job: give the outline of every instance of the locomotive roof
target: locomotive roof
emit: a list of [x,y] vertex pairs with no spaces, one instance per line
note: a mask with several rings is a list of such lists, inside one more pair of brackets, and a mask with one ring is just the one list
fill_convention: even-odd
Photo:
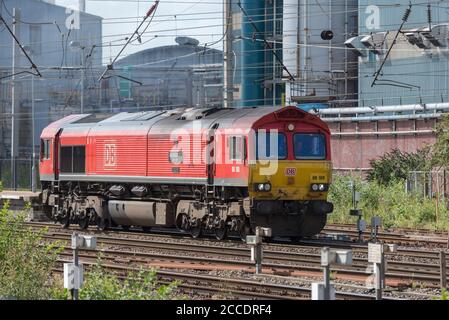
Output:
[[201,120],[202,127],[209,127],[219,122],[220,128],[227,127],[233,127],[235,122],[243,124],[250,125],[265,115],[273,112],[279,110],[279,108],[267,107],[255,107],[253,108],[180,108],[171,110],[149,111],[133,113],[125,112],[114,114],[92,114],[80,115],[80,117],[62,125],[61,128],[88,127],[129,127],[140,126],[156,128],[160,127],[166,130],[170,128],[179,128],[185,125],[190,125],[193,120]]
[[[201,128],[219,127],[220,129],[233,128],[250,129],[254,124],[265,116],[283,110],[282,108],[268,107],[254,107],[250,108],[181,108],[170,110],[157,110],[133,113],[123,112],[116,114],[92,114],[74,115],[67,117],[48,126],[56,129],[55,127],[61,128],[65,131],[72,131],[85,130],[89,128],[101,131],[110,129],[121,130],[150,130],[154,133],[191,127],[193,121],[200,120]],[[314,119],[315,121],[322,122],[320,119],[295,107],[287,107],[286,109],[290,108],[307,115],[307,119]]]

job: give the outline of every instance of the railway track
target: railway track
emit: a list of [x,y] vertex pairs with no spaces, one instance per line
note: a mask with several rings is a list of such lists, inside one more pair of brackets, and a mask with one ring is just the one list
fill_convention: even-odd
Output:
[[[263,281],[259,281],[226,277],[219,277],[207,275],[177,271],[170,271],[158,269],[157,274],[159,283],[164,284],[170,283],[174,280],[181,281],[177,288],[181,288],[181,293],[193,294],[196,296],[201,295],[208,298],[233,299],[237,298],[242,299],[272,299],[295,300],[310,300],[311,291],[310,286],[297,286],[268,283]],[[124,277],[130,271],[139,271],[139,268],[121,264],[113,263],[103,263],[102,266]],[[374,300],[372,295],[342,291],[336,293],[336,298],[340,300]],[[89,268],[94,266],[97,262],[90,260],[83,260],[83,264]],[[61,268],[54,268],[53,272],[61,273],[63,263],[71,260],[60,259],[58,262],[61,264]],[[387,297],[386,300],[396,300],[395,298]]]
[[[102,251],[102,260],[106,261],[110,266],[135,267],[140,266],[155,267],[161,270],[189,270],[194,272],[218,270],[243,271],[250,275],[253,271],[253,266],[249,260],[249,248],[244,244],[238,241],[226,241],[222,242],[206,239],[194,240],[187,237],[172,236],[165,234],[147,234],[127,232],[110,231],[106,233],[97,233],[90,230],[82,233],[96,233]],[[309,243],[292,245],[288,244],[269,243],[264,246],[264,273],[268,275],[280,275],[292,277],[303,277],[321,278],[320,256],[319,251],[321,246]],[[439,253],[435,252],[401,248],[397,254],[387,255],[388,266],[387,279],[387,284],[393,287],[409,287],[417,283],[424,284],[428,288],[438,287],[439,278],[439,266],[436,261]],[[351,247],[354,253],[353,266],[349,268],[336,266],[333,270],[336,274],[336,281],[349,281],[363,284],[367,280],[366,245],[345,243],[344,247]],[[57,240],[68,241],[70,234],[75,230],[65,230],[54,224],[39,224],[33,223],[29,225],[38,228],[46,227],[50,230],[45,237],[50,240]],[[95,263],[98,252],[82,252],[80,257],[91,263]],[[280,296],[284,297],[299,298],[310,297],[310,290],[302,295],[297,290]],[[70,260],[71,251],[67,250],[60,255]],[[206,287],[212,291],[216,290],[216,284]],[[238,290],[234,288],[234,292],[239,298]],[[353,299],[363,298],[363,294],[359,295]],[[251,292],[260,292],[255,289]],[[272,298],[277,298],[274,293]],[[263,296],[252,296],[258,298]]]
[[[400,245],[430,247],[449,248],[449,237],[448,232],[420,229],[416,230],[405,228],[397,228],[392,231],[381,230],[376,234],[379,240]],[[321,233],[325,235],[342,234],[346,234],[352,239],[357,239],[359,234],[353,225],[345,225],[328,224]],[[362,239],[366,241],[370,239],[370,233],[366,232],[362,235]]]

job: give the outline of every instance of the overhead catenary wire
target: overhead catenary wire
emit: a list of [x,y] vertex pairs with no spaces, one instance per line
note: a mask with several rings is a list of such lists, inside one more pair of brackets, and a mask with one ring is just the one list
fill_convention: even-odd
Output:
[[386,62],[389,57],[392,50],[396,43],[396,41],[398,37],[401,32],[404,25],[408,20],[409,17],[411,13],[412,5],[410,4],[408,8],[406,10],[402,19],[402,22],[397,32],[396,33],[392,43],[384,57],[380,66],[374,75],[374,78],[371,87],[373,87],[378,79]]
[[[202,28],[221,27],[222,27],[222,24],[218,25],[206,25],[199,27],[195,27],[194,29]],[[125,34],[112,34],[110,35],[105,35],[102,37],[112,37],[121,36],[125,36]],[[168,29],[164,30],[156,30],[153,32],[165,32],[174,31],[174,29]],[[193,30],[193,28],[184,28],[181,30]],[[163,35],[159,35],[159,37],[163,37]],[[195,36],[193,33],[191,36]],[[343,48],[341,49],[346,49],[347,51],[347,48]],[[4,45],[0,45],[1,46],[6,46]],[[317,31],[319,31],[318,28]],[[80,39],[83,40],[83,38]],[[45,42],[48,43],[50,42]],[[268,19],[267,21],[269,21]],[[85,38],[84,40],[86,40]]]
[[[255,68],[257,68],[257,66],[252,67]],[[250,53],[252,52],[248,53],[246,54],[252,54]]]
[[[326,48],[328,48],[327,45]],[[250,54],[249,52],[248,54]],[[346,48],[345,47],[345,49],[346,49]]]
[[[100,81],[104,78],[108,71],[113,69],[114,64],[128,45],[131,42],[135,35],[137,35],[137,37],[140,37],[139,30],[145,22],[150,16],[154,15],[157,9],[160,0],[156,0],[155,3],[149,10],[144,18],[141,23],[130,37],[123,47],[112,61],[110,64],[108,64],[106,69],[100,77],[99,80]],[[149,28],[149,23],[147,27],[145,30]],[[150,22],[151,24],[151,19]]]
[[[42,77],[41,72],[40,74],[39,70],[22,45],[14,33],[7,24],[2,15],[0,15],[0,19],[3,23],[10,34],[13,38],[15,42],[26,57],[30,64],[31,64],[31,69],[35,70],[37,76]],[[0,77],[0,80],[7,77],[11,77],[16,75],[18,74],[12,74],[4,77]],[[20,73],[26,73],[26,71],[24,71]]]

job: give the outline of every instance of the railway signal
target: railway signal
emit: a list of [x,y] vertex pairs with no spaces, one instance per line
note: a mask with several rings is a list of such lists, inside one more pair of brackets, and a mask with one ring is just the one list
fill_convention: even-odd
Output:
[[361,242],[362,240],[362,235],[365,230],[366,232],[366,221],[362,219],[362,214],[363,216],[362,210],[358,209],[358,203],[360,202],[360,198],[361,196],[360,192],[357,192],[356,189],[354,181],[350,181],[350,187],[352,190],[352,197],[353,209],[350,209],[350,213],[349,211],[350,216],[354,216],[358,217],[357,223],[358,237],[358,241]]
[[78,249],[92,250],[96,249],[97,242],[95,236],[80,235],[76,233],[73,233],[71,239],[71,247],[73,251],[73,263],[64,263],[64,288],[71,290],[72,298],[74,300],[78,300],[78,290],[82,287],[83,283],[83,265],[79,263]]
[[369,243],[368,246],[368,262],[373,263],[374,277],[374,288],[376,292],[376,300],[382,300],[382,291],[385,287],[385,274],[387,266],[386,261],[384,255],[385,251],[393,252],[397,252],[397,245],[393,244]]
[[262,273],[262,261],[263,257],[262,242],[263,237],[272,237],[272,232],[271,228],[256,227],[255,235],[247,236],[246,239],[247,244],[251,246],[251,262],[255,262],[255,270],[256,274]]
[[371,218],[371,240],[373,241],[377,241],[378,237],[378,233],[379,229],[382,225],[382,221],[381,217],[375,216]]
[[323,267],[324,281],[323,283],[312,283],[312,300],[335,300],[335,291],[334,286],[330,282],[330,266],[334,264],[345,265],[352,265],[352,250],[339,250],[331,249],[328,247],[323,247],[321,251],[321,266]]

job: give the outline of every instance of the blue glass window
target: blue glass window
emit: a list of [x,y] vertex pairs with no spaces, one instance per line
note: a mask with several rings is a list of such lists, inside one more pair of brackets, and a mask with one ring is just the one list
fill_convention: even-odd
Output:
[[[284,133],[272,133],[268,131],[265,134],[259,133],[256,134],[256,158],[259,160],[265,160],[286,159],[288,151],[287,146],[287,139]],[[275,145],[277,141],[277,146]]]
[[326,143],[325,136],[321,134],[294,134],[294,151],[296,159],[309,159],[322,160],[326,158]]

